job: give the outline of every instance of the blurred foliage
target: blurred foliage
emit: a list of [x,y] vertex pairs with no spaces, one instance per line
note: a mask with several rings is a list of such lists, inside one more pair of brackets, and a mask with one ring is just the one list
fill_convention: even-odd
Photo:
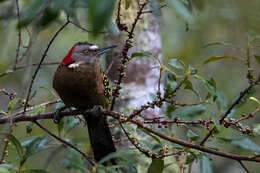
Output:
[[[161,24],[162,47],[165,65],[163,70],[166,74],[166,94],[171,93],[185,76],[189,76],[184,85],[184,91],[176,93],[176,98],[182,102],[193,103],[197,101],[207,101],[202,104],[184,107],[164,106],[167,120],[172,120],[177,117],[182,120],[211,119],[215,122],[218,133],[214,139],[209,142],[210,146],[240,153],[249,154],[260,151],[259,147],[260,124],[259,111],[254,118],[248,120],[245,125],[253,129],[255,137],[248,136],[239,132],[233,128],[225,128],[217,123],[219,115],[229,107],[235,98],[239,97],[240,91],[249,84],[246,78],[247,70],[243,60],[249,47],[251,51],[252,63],[255,75],[259,75],[260,55],[259,47],[260,21],[260,1],[256,0],[248,1],[239,0],[235,1],[231,0],[158,0],[160,4],[167,4],[167,7],[161,9],[162,13],[160,20]],[[38,62],[43,50],[43,45],[47,44],[50,38],[60,25],[66,21],[66,16],[70,16],[70,20],[83,25],[96,33],[109,29],[117,2],[113,0],[46,0],[19,0],[21,14],[20,21],[17,20],[15,2],[10,0],[1,0],[0,5],[0,39],[1,43],[0,48],[0,73],[4,72],[14,60],[17,41],[17,30],[22,29],[22,51],[26,51],[26,46],[30,39],[34,42],[27,61],[22,64]],[[80,154],[69,148],[57,145],[57,141],[42,135],[42,131],[36,128],[30,123],[22,123],[12,128],[14,132],[10,137],[11,146],[8,147],[9,154],[6,164],[0,164],[0,172],[15,172],[20,171],[28,173],[64,172],[86,172],[86,165]],[[163,151],[165,144],[172,151],[184,151],[187,155],[178,157],[178,162],[174,156],[163,159],[152,159],[146,157],[136,150],[119,146],[119,151],[114,155],[110,155],[97,165],[100,172],[114,172],[119,168],[123,168],[131,172],[145,172],[149,173],[158,172],[180,172],[178,163],[183,163],[187,168],[191,162],[199,160],[200,172],[205,173],[216,172],[232,172],[234,165],[225,163],[225,159],[213,158],[217,162],[212,162],[211,155],[164,141],[144,130],[128,124],[126,128],[129,133],[138,139],[142,146],[158,154]],[[28,70],[22,70],[17,73],[10,74],[0,79],[0,88],[7,88],[11,92],[18,92],[18,97],[8,101],[4,95],[0,95],[0,116],[9,116],[21,103],[25,93],[24,89],[30,78]],[[59,136],[76,145],[89,153],[91,153],[85,129],[81,127],[79,119],[72,117],[67,117],[56,126],[50,121],[44,122],[49,129],[57,132]],[[95,38],[91,37],[91,33],[81,33],[78,28],[74,28],[70,26],[61,33],[53,47],[48,54],[48,61],[59,60],[74,43],[80,40],[94,40],[101,43],[102,36]],[[34,89],[37,91],[33,100],[34,105],[56,97],[51,88],[51,77],[56,67],[43,67]],[[167,134],[186,139],[192,142],[198,142],[206,131],[206,127],[196,126],[183,126],[183,130],[178,130],[175,125],[170,124],[166,127],[153,125],[153,127],[161,130]],[[247,96],[231,113],[229,117],[238,118],[244,113],[252,112],[259,104],[259,87],[251,91]],[[112,157],[117,157],[120,161],[118,165],[104,167],[101,163]],[[56,107],[47,108],[43,106],[35,107],[29,114],[41,113],[58,108],[58,104]],[[144,56],[151,56],[151,52],[135,52],[130,55],[132,59]],[[50,167],[45,167],[44,162],[48,162],[49,156],[56,149],[60,150],[52,157]],[[134,1],[126,0],[124,8],[128,10]],[[7,126],[1,126],[2,136],[7,136]],[[259,165],[253,165],[250,169],[252,173],[260,169]],[[118,128],[114,127],[113,131],[118,133]],[[195,163],[194,172],[198,172]],[[39,90],[43,85],[46,90]],[[219,169],[223,164],[226,169]],[[149,136],[144,138],[143,134]],[[28,28],[30,32],[26,32]]]

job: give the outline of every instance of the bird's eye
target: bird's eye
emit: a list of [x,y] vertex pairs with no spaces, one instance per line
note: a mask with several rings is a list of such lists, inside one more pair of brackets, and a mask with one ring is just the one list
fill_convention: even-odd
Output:
[[87,53],[88,55],[90,51],[86,49],[87,50],[85,50],[82,52],[86,55]]

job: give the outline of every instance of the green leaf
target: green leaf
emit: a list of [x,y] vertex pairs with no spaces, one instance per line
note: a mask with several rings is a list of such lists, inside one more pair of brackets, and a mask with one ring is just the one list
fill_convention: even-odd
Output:
[[167,108],[166,112],[166,116],[171,119],[175,116],[176,116],[174,113],[174,112],[176,109],[177,108],[172,105],[168,105]]
[[173,60],[172,58],[168,64],[172,67],[177,69],[184,70],[185,69],[184,64],[184,63],[179,60],[175,58],[173,58]]
[[[57,9],[53,9],[52,7],[52,6],[45,9],[43,14],[40,19],[40,20],[37,21],[37,25],[35,26],[40,27],[46,27],[52,23],[59,15],[59,11]],[[44,28],[39,28],[42,29]]]
[[221,92],[217,92],[217,95],[216,104],[218,108],[221,112],[225,109],[226,109],[227,105],[227,99],[225,95]]
[[195,141],[199,139],[199,135],[196,134],[196,133],[189,129],[187,132],[187,136],[191,141]]
[[51,143],[51,139],[47,137],[43,136],[35,136],[31,137],[22,142],[22,146],[24,147],[25,151],[25,153],[22,161],[20,162],[21,166],[22,166],[29,157],[35,154],[44,149],[48,148],[50,143]]
[[27,122],[26,125],[26,133],[28,134],[32,132],[33,128],[35,125],[35,124],[31,122]]
[[138,57],[147,56],[151,56],[152,54],[153,53],[149,52],[145,51],[147,52],[136,52],[132,53],[131,58]]
[[148,131],[145,129],[137,127],[139,128],[137,129],[140,129],[148,135],[150,136],[156,141],[160,144],[161,144],[161,143],[160,139],[156,136],[152,134]]
[[189,65],[188,68],[189,71],[191,75],[193,75],[197,74],[198,70]]
[[260,35],[257,33],[253,31],[250,31],[247,36],[248,38],[248,42],[251,42],[257,40],[255,39],[260,39]]
[[9,138],[11,142],[12,142],[15,147],[20,160],[21,162],[23,159],[24,151],[22,146],[20,142],[14,135],[10,135]]
[[256,55],[254,55],[255,58],[260,65],[260,56]]
[[181,109],[178,109],[171,114],[179,115],[182,119],[189,120],[193,118],[194,117],[198,116],[202,114],[206,111],[206,107],[203,105],[197,105],[193,106],[188,106]]
[[221,45],[225,45],[225,43],[221,42],[211,42],[213,43],[209,43],[203,46],[203,48],[206,48],[212,46]]
[[85,171],[85,166],[83,158],[82,160],[82,155],[73,149],[69,147],[67,147],[67,152],[63,160],[62,161],[63,166],[67,168],[78,169],[82,171]]
[[247,150],[254,151],[258,151],[259,153],[260,149],[260,146],[258,145],[249,138],[247,137],[239,138],[227,137],[223,138],[224,137],[220,138],[218,138],[226,142],[228,142],[232,144],[240,147]]
[[170,94],[176,87],[177,85],[177,81],[175,80],[177,80],[176,76],[172,73],[168,72],[167,75],[167,77],[168,81],[167,79],[166,90],[166,94]]
[[0,116],[3,115],[8,115],[5,111],[1,110],[0,111]]
[[154,158],[153,160],[152,158],[152,162],[149,167],[147,173],[162,173],[164,168],[164,160],[162,159],[158,159]]
[[39,88],[39,89],[43,89],[47,91],[57,99],[61,98],[54,92],[54,90],[47,87],[42,86],[40,87]]
[[60,136],[62,131],[64,127],[64,119],[65,118],[61,119],[57,125],[59,136]]
[[208,64],[208,63],[217,61],[222,60],[242,60],[242,58],[235,57],[231,56],[213,56],[203,62],[203,65]]
[[40,114],[45,112],[46,110],[46,106],[44,105],[40,106],[38,106],[34,107],[31,111],[28,112],[29,115]]
[[168,81],[172,82],[176,82],[177,78],[176,77],[173,73],[167,73],[167,77]]
[[16,98],[12,99],[8,104],[8,114],[11,114],[12,111],[18,102],[18,99]]
[[76,127],[79,122],[79,119],[73,116],[69,116],[71,117],[66,117],[65,120],[65,126],[66,134],[70,132],[74,127]]
[[214,99],[217,97],[216,92],[216,84],[213,78],[212,78],[209,80],[207,80],[202,77],[198,75],[194,75],[192,76],[200,80],[204,85],[207,89],[211,96],[213,96],[213,100]]
[[256,136],[260,136],[260,122],[258,125],[257,123],[253,129],[253,134]]
[[[245,94],[243,98],[242,98],[238,104],[236,104],[235,108],[237,109],[245,104],[249,98],[249,97],[254,95],[256,91],[256,88],[254,87],[252,87],[250,91]],[[240,93],[232,100],[231,105],[234,104],[235,101],[240,97]]]
[[0,164],[0,172],[3,173],[11,173],[11,171],[6,167],[4,166],[7,164]]
[[254,101],[260,105],[260,102],[257,98],[253,97],[249,97],[249,101],[250,100]]
[[125,0],[125,7],[126,11],[130,6],[130,4],[129,0]]
[[26,170],[25,173],[50,173],[48,171],[41,169],[29,169],[31,170]]
[[40,16],[41,11],[43,10],[46,4],[47,4],[45,0],[37,0],[35,1],[30,1],[26,7],[24,7],[21,13],[21,16],[17,26],[18,28],[25,27],[30,24],[33,20]]
[[188,5],[183,1],[177,0],[167,0],[167,5],[168,7],[168,3],[171,8],[174,8],[174,11],[180,15],[183,19],[183,20],[192,22],[193,18],[193,16],[190,10]]
[[212,173],[211,162],[211,161],[208,154],[205,154],[203,153],[200,158],[200,172],[203,173]]
[[87,10],[90,23],[91,22],[93,30],[96,32],[98,32],[102,30],[108,23],[110,19],[114,9],[115,0],[109,0],[111,1],[105,0],[98,0],[100,1],[92,0],[88,0],[87,3],[88,10]]
[[192,2],[192,6],[196,8],[198,10],[202,11],[206,5],[206,1],[194,0],[192,1],[190,2]]
[[193,85],[188,79],[184,81],[185,86],[184,89],[190,90],[195,94],[197,94],[195,95],[199,97],[199,95],[197,91],[195,89],[194,91]]

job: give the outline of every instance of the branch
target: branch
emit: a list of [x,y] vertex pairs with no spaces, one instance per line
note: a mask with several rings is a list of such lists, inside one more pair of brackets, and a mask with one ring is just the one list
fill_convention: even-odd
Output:
[[[219,120],[219,121],[221,125],[224,121],[224,120],[231,112],[236,105],[239,104],[239,103],[242,99],[252,88],[252,87],[256,85],[256,83],[253,83],[250,85],[240,93],[240,95],[233,103],[223,115]],[[215,126],[214,126],[201,142],[200,145],[204,145],[205,143],[211,135],[215,132],[216,128]]]
[[[135,119],[131,119],[130,122],[131,122],[139,127],[140,127],[159,137],[168,141],[171,142],[187,147],[199,150],[200,151],[227,158],[239,161],[247,161],[260,162],[260,158],[255,156],[247,156],[229,153],[215,150],[201,145],[190,143],[180,139],[174,137],[168,136],[143,124],[144,123],[139,120]],[[24,115],[13,117],[15,116],[11,115],[12,119],[13,122],[30,121],[34,122],[34,121],[42,119],[53,119],[54,117],[55,112],[52,112],[48,113],[32,115],[28,115],[22,114]],[[102,114],[111,116],[114,118],[123,122],[127,119],[127,116],[123,114],[117,112],[104,110],[103,109]],[[62,117],[83,114],[87,113],[86,111],[72,110],[74,111],[64,112],[59,113]],[[6,117],[0,118],[0,124],[3,124],[8,123],[10,118],[5,116]]]

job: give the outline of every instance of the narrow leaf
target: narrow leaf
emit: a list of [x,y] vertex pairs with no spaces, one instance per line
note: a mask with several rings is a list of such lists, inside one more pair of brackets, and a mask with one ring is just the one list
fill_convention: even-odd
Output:
[[200,158],[200,172],[203,173],[212,173],[211,162],[209,156],[208,156],[204,154],[202,154],[202,156]]
[[259,123],[257,124],[256,124],[253,130],[253,134],[256,136],[260,136],[260,123]]
[[34,136],[32,137],[31,137],[22,142],[22,145],[25,149],[25,153],[23,159],[20,163],[22,166],[28,158],[33,155],[44,149],[48,148],[51,141],[51,139],[44,136]]
[[254,97],[249,97],[249,99],[256,102],[260,105],[260,101]]
[[258,151],[259,153],[260,149],[260,146],[258,145],[249,138],[248,137],[240,138],[227,137],[223,138],[218,138],[226,142],[230,142],[232,144],[240,147],[244,149],[254,151]]
[[210,80],[207,80],[202,77],[198,75],[194,75],[192,76],[200,80],[204,85],[206,87],[208,91],[211,95],[211,96],[216,97],[216,84],[214,80],[213,79],[212,77]]
[[174,68],[178,69],[183,70],[185,69],[183,63],[179,60],[175,58],[174,58],[170,60],[169,65]]
[[10,114],[16,105],[18,101],[18,99],[16,98],[12,99],[8,104],[8,114]]
[[164,160],[162,159],[158,159],[154,158],[156,159],[152,159],[152,162],[149,167],[147,173],[162,173],[164,168]]
[[87,21],[90,21],[92,25],[93,30],[97,33],[99,31],[100,31],[108,24],[114,9],[115,1],[116,0],[109,0],[111,1],[105,0],[97,0],[99,1],[93,0],[88,0],[87,3],[88,11],[87,9],[89,20]]
[[185,89],[189,90],[196,94],[196,96],[200,97],[199,96],[199,95],[197,91],[195,89],[194,91],[193,85],[189,80],[185,80],[184,84],[185,84],[184,90]]
[[40,87],[39,88],[39,89],[43,89],[47,91],[56,98],[59,99],[59,96],[53,91],[55,90],[42,86]]
[[199,139],[199,135],[196,134],[196,133],[189,129],[187,132],[187,136],[191,141],[195,141]]
[[130,4],[129,0],[125,0],[125,7],[126,11],[130,6]]
[[225,109],[226,109],[227,105],[227,99],[225,95],[221,92],[217,92],[217,95],[216,104],[218,108],[221,112]]
[[23,157],[24,153],[23,148],[20,142],[14,135],[10,135],[9,140],[10,138],[10,140],[13,144],[15,147],[19,157],[20,161],[24,160],[23,159]]
[[224,43],[222,42],[211,42],[213,43],[209,43],[203,46],[203,48],[206,48],[212,46],[220,45],[224,45]]
[[260,56],[256,55],[254,55],[255,58],[260,65]]
[[17,26],[18,26],[18,28],[24,27],[30,24],[34,19],[38,17],[40,13],[43,9],[43,8],[46,4],[46,1],[42,0],[38,0],[36,1],[30,1],[26,7],[25,7],[23,11],[22,9],[21,16],[19,22]]
[[0,111],[0,116],[4,115],[8,115],[5,111],[1,110]]
[[243,60],[241,58],[230,56],[213,56],[203,62],[203,65],[208,64],[208,63],[217,61],[222,60]]
[[196,105],[194,106],[188,106],[181,109],[178,109],[176,110],[172,113],[170,114],[179,115],[181,117],[182,117],[183,120],[191,120],[193,118],[202,114],[206,111],[206,107],[203,105]]
[[131,58],[137,57],[148,56],[152,55],[152,53],[150,52],[134,52],[133,54],[132,52]]
[[45,112],[46,110],[46,106],[44,105],[42,106],[38,106],[33,109],[27,113],[30,115],[39,114],[40,114]]
[[140,128],[140,129],[148,135],[150,136],[156,141],[160,144],[161,144],[161,143],[160,139],[156,136],[152,134],[148,131],[146,129]]

